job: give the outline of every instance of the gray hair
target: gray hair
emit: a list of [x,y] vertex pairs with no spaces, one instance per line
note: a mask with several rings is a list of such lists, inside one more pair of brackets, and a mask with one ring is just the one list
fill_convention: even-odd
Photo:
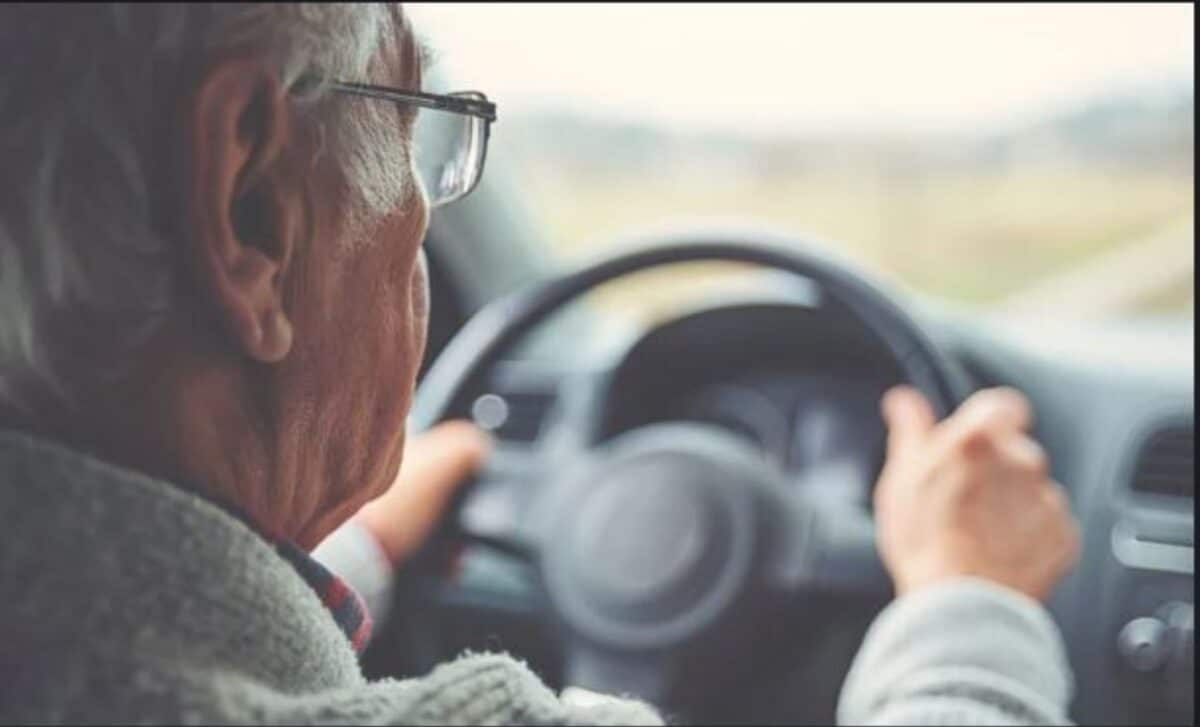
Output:
[[[163,125],[180,83],[210,58],[243,47],[266,55],[288,89],[306,76],[361,80],[396,17],[393,9],[373,4],[172,3],[115,5],[6,5],[0,8],[0,406],[27,412],[42,401],[71,404],[74,370],[110,370],[160,326],[175,305],[182,283],[180,252],[162,208]],[[355,112],[339,112],[337,123],[325,118],[324,88],[319,84],[296,98],[314,116],[322,133],[328,123],[348,179],[361,191],[363,208],[379,210],[397,202],[405,166],[385,159],[380,104],[355,104]]]

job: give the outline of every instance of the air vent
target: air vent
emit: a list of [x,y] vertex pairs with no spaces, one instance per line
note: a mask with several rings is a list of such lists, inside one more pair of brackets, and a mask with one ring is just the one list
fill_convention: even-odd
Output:
[[1142,449],[1133,475],[1132,490],[1137,493],[1190,498],[1194,496],[1194,428],[1185,426],[1175,426],[1158,430],[1147,439]]
[[472,416],[475,422],[502,441],[529,443],[534,442],[539,436],[547,416],[555,400],[554,392],[543,390],[526,390],[522,391],[499,391],[487,393],[476,399],[472,406]]

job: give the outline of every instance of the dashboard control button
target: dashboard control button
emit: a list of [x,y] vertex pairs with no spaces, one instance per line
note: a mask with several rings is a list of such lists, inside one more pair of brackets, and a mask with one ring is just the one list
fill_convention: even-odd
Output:
[[1172,601],[1165,604],[1159,609],[1157,614],[1158,618],[1166,624],[1169,632],[1173,655],[1171,662],[1172,669],[1188,672],[1193,671],[1194,631],[1194,613],[1193,604],[1179,601]]
[[1118,636],[1117,644],[1119,652],[1129,666],[1140,672],[1152,672],[1162,668],[1166,663],[1171,653],[1171,639],[1168,632],[1168,626],[1161,619],[1150,617],[1140,617],[1132,620],[1125,625]]
[[508,420],[510,412],[508,402],[502,397],[496,394],[488,393],[477,398],[474,402],[471,409],[472,417],[476,424],[489,431],[494,431],[502,427]]

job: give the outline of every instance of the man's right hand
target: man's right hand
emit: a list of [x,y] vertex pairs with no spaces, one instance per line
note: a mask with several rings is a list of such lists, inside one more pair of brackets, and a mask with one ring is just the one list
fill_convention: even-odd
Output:
[[903,385],[888,392],[881,403],[889,431],[886,462],[874,495],[879,552],[893,579],[898,596],[952,577],[973,576],[1006,586],[1039,600],[1044,600],[1064,573],[1073,565],[1079,550],[1078,532],[1062,489],[1050,479],[1045,451],[1026,434],[1032,416],[1029,402],[1016,390],[1001,388],[979,391],[943,422],[937,424],[930,406],[915,389]]

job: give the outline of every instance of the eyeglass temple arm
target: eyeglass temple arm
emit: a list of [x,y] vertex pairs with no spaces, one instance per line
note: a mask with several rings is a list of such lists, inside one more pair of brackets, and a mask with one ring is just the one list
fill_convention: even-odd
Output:
[[[490,121],[496,121],[496,105],[488,101],[482,93],[470,91],[447,95],[432,94],[415,91],[407,91],[365,84],[334,81],[328,84],[330,88],[341,92],[407,103],[429,108],[480,117]],[[470,93],[480,98],[473,98],[462,95]]]

